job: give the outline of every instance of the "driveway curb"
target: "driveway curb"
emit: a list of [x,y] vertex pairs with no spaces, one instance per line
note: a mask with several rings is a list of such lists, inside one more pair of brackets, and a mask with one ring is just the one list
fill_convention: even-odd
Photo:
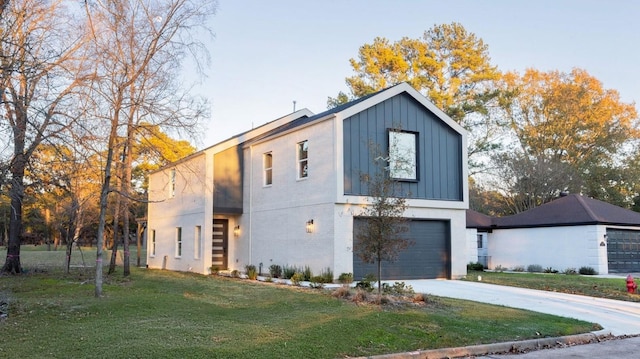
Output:
[[517,341],[452,348],[445,348],[429,350],[365,357],[357,358],[379,359],[444,359],[477,356],[481,356],[491,354],[516,353],[543,349],[559,345],[564,345],[568,346],[598,342],[604,339],[612,338],[611,332],[607,330],[600,330],[602,331],[567,336]]

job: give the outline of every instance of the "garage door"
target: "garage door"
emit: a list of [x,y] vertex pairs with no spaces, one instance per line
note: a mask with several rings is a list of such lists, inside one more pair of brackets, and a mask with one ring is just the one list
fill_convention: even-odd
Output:
[[609,271],[618,273],[629,272],[640,272],[640,232],[636,231],[613,229],[607,229],[607,238],[608,246],[607,250],[608,254],[608,261]]
[[[448,221],[420,220],[410,220],[409,225],[409,231],[403,235],[408,239],[415,243],[401,252],[397,260],[393,263],[387,262],[382,262],[382,280],[450,278],[450,230]],[[354,268],[354,279],[359,280],[368,274],[377,274],[377,264],[364,263],[357,255],[357,248],[354,248],[353,264]],[[354,218],[354,239],[359,229],[363,226],[366,220],[362,218]]]

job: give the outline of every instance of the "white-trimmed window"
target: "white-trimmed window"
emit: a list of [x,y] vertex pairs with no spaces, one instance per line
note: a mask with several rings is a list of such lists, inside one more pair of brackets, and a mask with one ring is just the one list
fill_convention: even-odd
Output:
[[156,253],[156,232],[154,228],[152,231],[151,229],[151,237],[150,246],[151,244],[150,253],[151,251],[150,255],[151,257],[155,257]]
[[201,226],[195,226],[194,231],[194,259],[200,259],[201,253]]
[[176,227],[175,249],[175,256],[179,258],[182,254],[182,228],[180,227]]
[[176,170],[175,168],[170,170],[169,189],[169,196],[170,198],[174,198],[176,193]]
[[404,131],[389,130],[389,167],[390,177],[395,179],[402,180],[414,181],[418,179],[417,174],[417,161],[418,157],[417,148],[417,133]]
[[307,178],[309,173],[308,162],[308,140],[297,143],[297,178],[302,179]]
[[272,185],[273,177],[273,157],[271,152],[270,152],[263,154],[263,162],[264,182],[264,186],[268,186]]

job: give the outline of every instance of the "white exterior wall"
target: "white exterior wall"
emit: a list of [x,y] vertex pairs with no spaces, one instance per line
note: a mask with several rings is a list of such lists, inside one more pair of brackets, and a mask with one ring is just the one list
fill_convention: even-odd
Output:
[[[151,175],[149,179],[149,191],[148,220],[149,239],[147,243],[147,264],[149,268],[206,273],[206,229],[210,227],[205,215],[206,199],[209,192],[206,185],[205,154],[180,162],[174,167],[168,167]],[[182,253],[179,257],[176,252],[176,227],[182,227]],[[171,197],[170,192],[170,171],[176,168],[176,177],[175,196]],[[196,226],[200,226],[201,231],[198,249],[195,240]],[[155,255],[152,249],[153,245],[151,235],[155,232]]]
[[478,262],[477,236],[477,229],[473,228],[466,228],[467,250],[467,263],[474,263]]
[[607,247],[600,245],[606,232],[606,227],[595,225],[575,226],[507,229],[495,230],[489,234],[489,253],[493,266],[500,266],[511,269],[517,266],[522,266],[526,269],[528,265],[537,264],[545,268],[549,267],[561,271],[571,268],[578,269],[583,266],[590,266],[602,274],[608,273],[607,260]]
[[[230,254],[229,263],[230,269],[244,270],[246,264],[263,265],[263,272],[268,273],[268,269],[271,264],[295,266],[309,266],[315,274],[328,267],[333,270],[334,265],[333,216],[336,169],[333,159],[335,145],[333,134],[334,120],[327,120],[305,127],[298,127],[292,132],[244,148],[245,165],[243,214],[239,222],[242,229],[240,237],[230,240]],[[308,140],[308,154],[309,176],[305,179],[297,179],[297,143]],[[270,151],[273,156],[272,178],[274,182],[269,186],[264,186],[263,155]],[[312,233],[306,233],[306,221],[314,220],[314,229]]]

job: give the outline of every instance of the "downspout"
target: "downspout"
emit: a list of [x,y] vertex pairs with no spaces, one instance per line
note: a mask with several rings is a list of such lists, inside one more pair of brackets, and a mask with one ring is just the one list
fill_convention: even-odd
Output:
[[253,214],[252,208],[253,198],[252,194],[253,184],[253,144],[249,148],[249,222],[248,226],[249,254],[249,262],[246,264],[252,264],[252,212]]

